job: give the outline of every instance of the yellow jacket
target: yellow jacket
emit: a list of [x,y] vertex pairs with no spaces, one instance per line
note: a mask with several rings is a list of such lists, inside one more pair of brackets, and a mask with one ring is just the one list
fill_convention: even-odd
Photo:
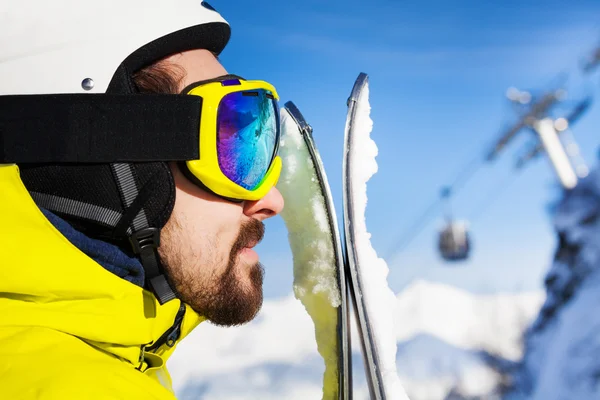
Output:
[[174,399],[170,379],[164,363],[176,347],[165,343],[153,351],[143,351],[158,341],[174,324],[176,317],[184,314],[179,341],[203,319],[177,299],[160,306],[151,293],[112,274],[71,244],[45,217],[33,201],[22,182],[16,165],[0,165],[0,399]]

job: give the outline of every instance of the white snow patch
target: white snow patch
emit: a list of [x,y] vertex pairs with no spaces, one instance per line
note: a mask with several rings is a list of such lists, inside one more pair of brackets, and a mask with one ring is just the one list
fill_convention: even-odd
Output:
[[295,365],[304,363],[306,358],[317,354],[317,348],[314,338],[314,327],[310,318],[301,303],[291,295],[274,301],[265,301],[258,317],[250,323],[239,327],[226,328],[218,327],[207,322],[200,324],[178,347],[167,363],[173,380],[175,390],[182,389],[189,380],[223,374],[240,369],[253,367],[261,363],[279,363]]
[[521,370],[512,377],[518,383],[508,399],[547,400],[576,399],[600,399],[600,319],[596,311],[600,303],[600,176],[600,170],[596,169],[578,183],[577,187],[565,194],[556,211],[554,218],[555,229],[562,237],[552,265],[547,276],[547,299],[540,314],[526,337],[527,348]]
[[503,358],[516,361],[522,357],[521,334],[537,314],[545,298],[543,291],[529,292],[515,294],[507,293],[480,295],[472,294],[458,288],[442,284],[436,284],[424,281],[416,281],[397,296],[396,323],[396,337],[399,342],[406,341],[421,333],[433,335],[450,344],[459,348],[474,350],[484,349],[495,354],[501,354]]
[[278,187],[287,205],[281,214],[288,229],[288,236],[294,260],[294,293],[304,306],[314,322],[317,347],[325,363],[325,371],[323,377],[323,399],[336,399],[338,390],[338,347],[337,339],[338,307],[342,304],[337,277],[336,254],[324,196],[321,190],[316,169],[307,146],[297,125],[285,108],[281,113],[283,145],[279,148],[283,163],[283,167]]
[[352,142],[350,146],[350,156],[352,160],[349,166],[353,182],[353,195],[355,211],[354,227],[360,278],[363,284],[362,291],[371,325],[375,343],[379,357],[381,373],[386,396],[391,399],[408,399],[398,376],[396,366],[396,342],[394,318],[396,301],[394,294],[387,284],[387,277],[389,270],[385,261],[378,257],[370,242],[371,234],[367,231],[365,213],[367,202],[367,182],[377,171],[378,167],[375,158],[378,153],[378,148],[370,136],[374,122],[370,119],[369,87],[366,83],[357,100],[353,125]]
[[590,318],[590,312],[596,309],[600,303],[600,280],[596,275],[595,279],[590,279],[571,302],[565,308],[556,322],[557,327],[551,341],[546,342],[546,355],[540,368],[540,373],[536,387],[531,397],[532,400],[541,400],[571,398],[576,399],[591,399],[600,397],[600,382],[598,378],[598,354],[600,347],[600,318]]

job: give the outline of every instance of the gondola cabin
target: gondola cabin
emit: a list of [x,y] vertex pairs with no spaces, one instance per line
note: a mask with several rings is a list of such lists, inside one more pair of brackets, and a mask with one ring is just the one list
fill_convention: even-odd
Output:
[[467,223],[458,221],[449,221],[439,233],[438,248],[441,256],[444,260],[453,262],[466,260],[469,256],[470,248],[470,241]]

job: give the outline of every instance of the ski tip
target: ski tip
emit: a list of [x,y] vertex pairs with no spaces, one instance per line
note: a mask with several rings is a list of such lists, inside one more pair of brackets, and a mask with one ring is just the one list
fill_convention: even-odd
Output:
[[347,101],[347,106],[350,106],[351,101],[352,102],[356,102],[360,93],[361,89],[368,83],[368,74],[361,72],[356,79],[350,96]]
[[284,107],[292,118],[295,121],[303,135],[312,135],[313,128],[307,123],[304,117],[300,111],[297,107],[292,101],[289,101],[284,104]]

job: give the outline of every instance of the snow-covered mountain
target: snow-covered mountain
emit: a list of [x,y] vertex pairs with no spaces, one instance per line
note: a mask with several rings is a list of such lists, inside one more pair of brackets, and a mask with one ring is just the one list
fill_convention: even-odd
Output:
[[543,297],[543,293],[535,292],[514,294],[510,293],[502,293],[491,295],[475,295],[466,291],[447,285],[416,281],[397,296],[397,342],[403,342],[421,333],[427,333],[457,347],[472,350],[484,349],[490,352],[500,354],[505,358],[516,360],[521,357],[520,340],[520,333],[529,323],[539,310]]
[[539,314],[529,329],[525,339],[526,349],[524,360],[512,378],[513,387],[506,399],[558,400],[566,399],[583,400],[600,398],[600,301],[600,173],[597,168],[593,173],[579,183],[577,187],[565,195],[555,209],[554,222],[558,237],[558,244],[554,261],[545,279],[547,298]]
[[494,390],[501,378],[494,367],[496,363],[511,364],[519,360],[522,355],[521,339],[523,331],[537,313],[543,300],[543,293],[475,295],[451,286],[418,281],[397,296],[398,301],[396,318],[398,345],[397,361],[399,374],[407,391],[413,400],[444,399],[452,389],[458,389],[463,396],[483,397]]
[[[398,349],[396,357],[399,375],[406,390],[412,400],[443,400],[454,387],[464,394],[481,395],[488,392],[497,384],[498,376],[495,370],[486,363],[488,354],[480,350],[486,350],[496,356],[496,361],[517,360],[521,355],[519,341],[521,327],[529,324],[538,311],[543,299],[543,293],[484,295],[474,295],[446,285],[418,281],[397,296],[396,318]],[[202,323],[178,348],[169,363],[175,389],[181,399],[296,399],[300,400],[321,399],[321,383],[324,364],[317,352],[312,322],[299,301],[291,295],[285,298],[266,301],[258,318],[250,324],[235,328],[221,328]],[[368,394],[362,368],[358,338],[353,337],[355,399],[368,399]]]

